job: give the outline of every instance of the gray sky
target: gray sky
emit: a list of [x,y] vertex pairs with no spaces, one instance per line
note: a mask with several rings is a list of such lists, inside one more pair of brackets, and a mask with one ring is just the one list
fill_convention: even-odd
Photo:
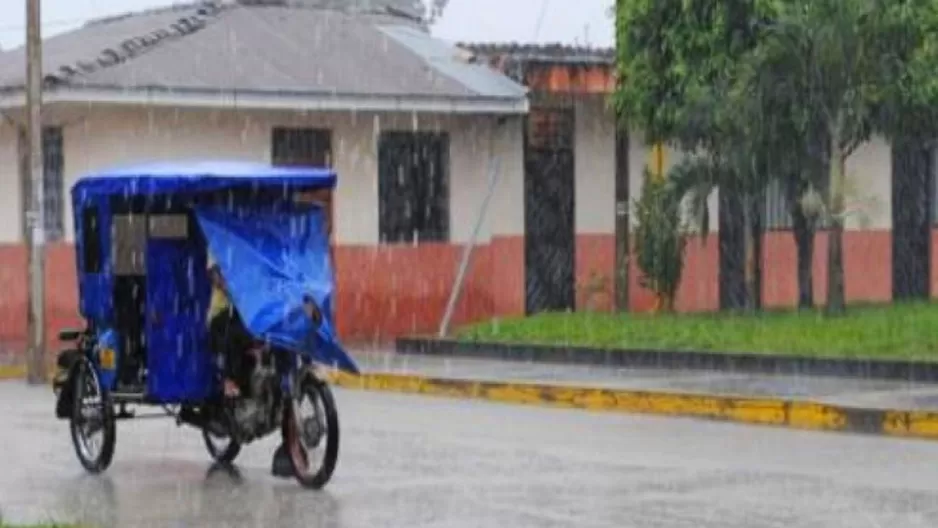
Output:
[[[471,41],[561,42],[568,44],[587,44],[595,46],[613,46],[613,22],[607,13],[614,0],[450,0],[450,5],[433,31],[435,35],[448,40]],[[88,19],[174,3],[174,0],[43,0],[43,30],[46,36],[75,28]],[[23,44],[25,16],[24,11],[25,0],[0,0],[13,5],[4,10],[4,16],[0,21],[0,46],[6,49]]]

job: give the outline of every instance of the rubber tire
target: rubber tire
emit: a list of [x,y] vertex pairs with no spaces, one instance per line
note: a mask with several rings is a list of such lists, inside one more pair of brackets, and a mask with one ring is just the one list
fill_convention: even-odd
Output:
[[[300,388],[308,394],[313,391],[321,400],[326,416],[327,434],[325,440],[325,456],[319,471],[312,475],[305,475],[297,469],[295,461],[292,456],[289,457],[294,470],[295,479],[305,488],[318,490],[323,488],[330,480],[334,472],[338,460],[340,434],[337,408],[334,397],[328,385],[312,376],[306,376]],[[290,436],[287,436],[288,442],[292,442],[295,424],[292,414],[292,408],[285,410],[293,426],[285,428]]]
[[229,437],[230,441],[226,449],[219,453],[212,441],[211,437],[207,429],[203,429],[202,432],[204,443],[209,454],[216,463],[228,465],[233,463],[241,451],[242,445]]
[[104,421],[103,430],[104,436],[100,455],[97,460],[90,460],[85,457],[81,450],[76,423],[76,419],[81,411],[81,399],[77,397],[78,387],[83,386],[85,376],[89,376],[93,367],[86,358],[82,358],[80,364],[76,366],[77,371],[71,390],[75,391],[72,404],[72,411],[70,419],[70,430],[73,446],[79,461],[86,471],[93,474],[97,474],[106,470],[112,462],[116,443],[116,421],[113,404],[110,394],[99,386],[102,404],[104,408]]

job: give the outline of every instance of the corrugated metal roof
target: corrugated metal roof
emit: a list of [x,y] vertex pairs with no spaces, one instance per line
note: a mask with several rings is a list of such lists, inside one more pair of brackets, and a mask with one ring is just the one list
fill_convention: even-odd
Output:
[[492,75],[493,70],[488,65],[475,63],[460,49],[430,36],[424,32],[407,26],[382,26],[381,30],[399,43],[421,57],[436,70],[461,83],[480,95],[496,95],[500,97],[518,98],[526,95],[526,89],[503,75]]
[[[172,90],[223,90],[270,93],[405,96],[456,98],[524,98],[524,89],[491,68],[460,63],[457,49],[434,39],[404,19],[305,7],[220,5],[212,8],[201,5],[151,11],[94,23],[74,31],[48,39],[44,46],[44,70],[63,86],[110,88],[158,88]],[[25,72],[23,49],[0,53],[0,87],[22,86]]]

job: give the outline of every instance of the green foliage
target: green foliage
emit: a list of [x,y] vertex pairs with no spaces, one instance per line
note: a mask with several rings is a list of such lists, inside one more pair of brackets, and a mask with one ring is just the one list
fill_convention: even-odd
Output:
[[916,34],[915,23],[908,16],[907,9],[896,9],[878,0],[789,0],[780,3],[777,17],[766,29],[763,38],[744,63],[745,89],[756,87],[761,95],[773,101],[797,101],[798,105],[792,105],[798,123],[803,125],[813,116],[818,116],[824,121],[835,145],[849,154],[874,131],[876,110],[887,103],[887,95],[904,96],[897,91],[896,82],[904,75],[918,39],[905,34]]
[[618,2],[616,18],[618,73],[622,81],[616,93],[615,102],[619,111],[644,131],[649,142],[673,141],[690,150],[699,146],[709,147],[720,134],[722,121],[732,118],[736,110],[725,100],[739,60],[755,45],[760,26],[759,21],[767,13],[766,2],[758,0],[631,0]]
[[[665,141],[694,152],[678,179],[696,207],[715,187],[730,188],[755,197],[771,180],[778,180],[787,194],[792,215],[804,214],[802,198],[812,189],[829,188],[823,209],[837,241],[843,224],[845,182],[844,159],[875,132],[891,138],[934,138],[938,133],[938,1],[931,0],[619,0],[616,11],[617,63],[620,82],[615,98],[617,108],[633,126],[643,129],[649,142]],[[830,244],[830,304],[843,305],[839,242]],[[812,237],[813,222],[803,225],[797,236]]]
[[637,223],[635,234],[636,262],[642,273],[641,284],[656,293],[667,311],[671,308],[681,279],[686,239],[681,218],[681,196],[675,192],[676,188],[665,178],[656,178],[647,168],[644,173],[644,182],[641,194],[634,204]]
[[938,64],[935,48],[938,37],[938,19],[935,2],[928,0],[786,0],[778,2],[778,12],[759,43],[742,63],[740,87],[768,100],[785,104],[794,118],[795,132],[804,131],[806,139],[812,133],[830,146],[820,154],[830,175],[826,209],[831,227],[828,260],[828,308],[833,313],[841,313],[844,307],[844,286],[841,236],[845,213],[845,159],[875,132],[893,138],[910,134],[933,136],[937,130],[934,119],[938,101],[933,74]]
[[760,353],[820,357],[863,358],[938,361],[938,343],[934,338],[934,330],[938,325],[938,303],[912,303],[886,306],[855,306],[845,318],[829,319],[814,311],[777,311],[748,316],[735,314],[683,314],[651,316],[640,314],[605,314],[591,313],[545,314],[527,318],[507,319],[470,326],[459,330],[456,335],[463,341],[549,344],[628,349],[689,350],[711,351],[715,353]]

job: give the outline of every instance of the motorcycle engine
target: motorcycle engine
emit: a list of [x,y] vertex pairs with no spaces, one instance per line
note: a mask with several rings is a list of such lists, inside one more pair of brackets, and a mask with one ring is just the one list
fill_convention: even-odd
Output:
[[251,391],[252,397],[240,399],[236,404],[233,411],[235,425],[242,442],[248,442],[265,435],[276,426],[276,420],[274,392],[276,387],[276,371],[271,367],[259,366],[254,369],[251,381]]

